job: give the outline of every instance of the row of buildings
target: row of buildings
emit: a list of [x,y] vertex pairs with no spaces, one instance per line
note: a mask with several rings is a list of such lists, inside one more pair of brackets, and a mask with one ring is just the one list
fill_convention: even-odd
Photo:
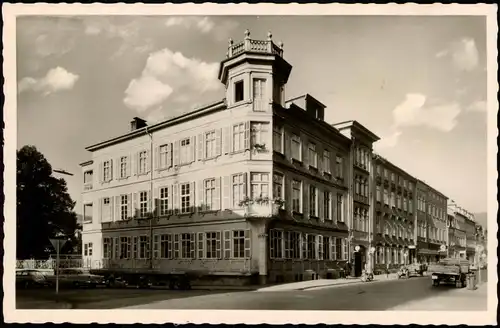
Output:
[[[395,267],[415,261],[432,262],[448,253],[448,197],[385,159],[373,153],[373,145],[380,138],[357,121],[330,124],[324,121],[325,105],[310,95],[287,99],[285,89],[292,67],[283,57],[283,44],[275,45],[270,34],[266,40],[254,40],[246,30],[244,41],[236,43],[230,41],[227,56],[221,63],[218,76],[227,91],[224,99],[174,118],[152,125],[139,118],[133,119],[129,133],[86,147],[93,157],[83,164],[83,255],[86,265],[94,267],[154,270],[161,272],[194,270],[241,283],[293,281],[318,277],[335,277],[346,273],[348,262],[353,275],[360,275],[365,264],[375,268]],[[465,222],[474,222],[471,217],[464,218]]]

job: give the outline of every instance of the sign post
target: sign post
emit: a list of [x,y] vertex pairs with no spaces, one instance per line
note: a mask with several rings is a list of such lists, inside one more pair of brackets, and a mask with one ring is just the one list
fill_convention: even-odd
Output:
[[55,272],[56,276],[56,294],[58,294],[59,288],[59,280],[58,282],[59,274],[59,258],[60,250],[64,245],[67,241],[64,239],[59,238],[55,237],[57,238],[51,238],[50,241],[53,246],[56,250],[56,268]]

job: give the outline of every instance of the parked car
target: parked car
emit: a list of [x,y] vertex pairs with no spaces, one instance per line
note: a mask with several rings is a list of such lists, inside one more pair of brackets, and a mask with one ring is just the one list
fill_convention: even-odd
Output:
[[46,277],[44,274],[37,270],[31,269],[21,269],[16,271],[16,288],[24,288],[41,287],[45,287],[50,285],[50,281]]
[[[89,287],[94,288],[98,286],[107,286],[107,281],[103,276],[92,274],[85,268],[65,268],[59,270],[58,278],[60,287],[76,288],[83,287]],[[52,283],[55,283],[56,275],[51,276]]]

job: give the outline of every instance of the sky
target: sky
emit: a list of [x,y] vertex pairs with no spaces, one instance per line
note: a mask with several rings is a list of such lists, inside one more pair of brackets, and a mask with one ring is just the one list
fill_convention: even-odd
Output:
[[326,105],[325,120],[331,123],[355,119],[382,139],[374,145],[377,152],[419,179],[423,180],[471,212],[487,212],[486,131],[486,18],[479,16],[176,16],[86,16],[58,17],[36,16],[17,18],[18,149],[27,144],[35,145],[54,167],[73,173],[74,177],[66,177],[70,194],[77,203],[74,211],[81,213],[81,194],[83,178],[79,164],[92,158],[84,147],[129,132],[129,121],[136,116],[144,118],[151,124],[224,98],[224,87],[217,79],[218,64],[225,59],[229,37],[237,42],[243,39],[245,29],[249,29],[252,39],[265,40],[270,30],[275,42],[284,42],[284,57],[293,67],[286,89],[287,98],[309,93]]

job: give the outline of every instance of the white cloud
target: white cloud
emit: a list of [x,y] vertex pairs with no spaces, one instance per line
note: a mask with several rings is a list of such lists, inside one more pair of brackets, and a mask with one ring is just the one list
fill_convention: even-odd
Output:
[[393,133],[386,136],[382,137],[379,141],[374,144],[375,151],[379,151],[383,149],[392,148],[396,146],[402,133],[400,130],[395,130],[392,132]]
[[215,38],[220,41],[226,39],[228,37],[232,30],[236,28],[240,24],[235,21],[230,20],[226,20],[216,23],[210,17],[196,16],[174,16],[168,18],[165,22],[165,26],[168,27],[180,26],[186,29],[194,28],[198,30],[204,34],[212,33]]
[[474,102],[467,107],[467,111],[484,112],[488,111],[487,110],[487,105],[486,101],[482,100],[479,100]]
[[423,126],[445,132],[451,131],[457,125],[457,118],[461,110],[461,109],[458,103],[442,103],[433,105],[427,104],[428,101],[426,96],[421,94],[407,94],[405,100],[395,108],[393,112],[394,124],[395,127]]
[[26,77],[21,80],[18,84],[18,93],[20,93],[28,90],[32,90],[37,92],[41,92],[45,95],[59,91],[68,90],[72,89],[79,78],[79,76],[70,72],[65,69],[61,67],[57,67],[48,71],[45,77],[38,79],[31,77]]
[[464,38],[459,41],[451,43],[448,49],[443,50],[437,53],[436,56],[438,58],[451,57],[452,62],[457,69],[464,71],[472,71],[478,66],[479,62],[479,53],[474,39],[470,38]]
[[[217,78],[218,63],[207,63],[194,58],[188,58],[179,52],[173,52],[166,48],[150,54],[145,66],[140,77],[132,80],[125,92],[125,96],[124,103],[130,108],[142,113],[162,105],[167,99],[179,102],[181,100],[188,109],[207,93],[217,91],[222,89],[222,85]],[[152,115],[158,117],[158,114]]]

